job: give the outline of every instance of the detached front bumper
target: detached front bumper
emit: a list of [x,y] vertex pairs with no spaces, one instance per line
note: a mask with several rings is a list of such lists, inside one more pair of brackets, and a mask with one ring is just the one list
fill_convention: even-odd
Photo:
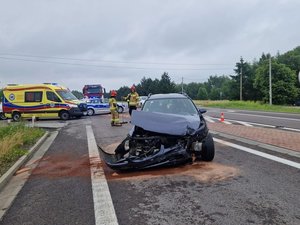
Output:
[[179,145],[176,145],[165,149],[163,145],[158,152],[153,155],[143,158],[132,156],[124,158],[118,159],[118,156],[114,154],[110,154],[104,151],[100,147],[100,153],[106,164],[112,169],[121,171],[128,170],[139,170],[151,168],[156,167],[161,167],[172,166],[181,164],[186,163],[192,160],[192,156],[191,153],[187,152],[183,146]]

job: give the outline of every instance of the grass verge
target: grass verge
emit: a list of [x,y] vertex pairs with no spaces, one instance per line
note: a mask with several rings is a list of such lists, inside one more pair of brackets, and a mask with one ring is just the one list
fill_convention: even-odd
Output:
[[27,153],[29,149],[45,132],[45,131],[39,128],[35,128],[27,127],[22,123],[13,123],[6,126],[0,126],[0,176],[2,176],[19,158]]
[[219,101],[196,100],[194,100],[195,104],[199,106],[208,107],[226,108],[231,109],[251,110],[260,111],[278,112],[291,113],[296,113],[300,114],[300,107],[290,106],[271,105],[258,102],[250,101],[231,101],[227,100]]

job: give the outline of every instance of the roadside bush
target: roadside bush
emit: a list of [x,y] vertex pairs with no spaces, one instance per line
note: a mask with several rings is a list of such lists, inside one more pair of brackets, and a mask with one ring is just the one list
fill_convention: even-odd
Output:
[[21,123],[16,123],[18,124],[13,124],[6,126],[0,127],[0,176],[17,160],[23,155],[27,153],[30,146],[35,143],[35,141],[44,134],[44,130],[37,128],[33,128],[27,127]]

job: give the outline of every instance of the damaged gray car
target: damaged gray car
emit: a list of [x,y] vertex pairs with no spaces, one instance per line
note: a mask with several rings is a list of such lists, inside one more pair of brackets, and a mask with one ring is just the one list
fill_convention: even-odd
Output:
[[110,154],[101,150],[102,157],[108,166],[116,170],[129,170],[144,169],[162,166],[172,166],[187,163],[199,159],[205,161],[212,161],[215,154],[214,144],[213,139],[207,127],[206,122],[202,114],[207,110],[198,109],[193,102],[188,96],[181,94],[156,94],[149,97],[145,102],[141,111],[133,111],[130,124],[134,125],[132,129],[128,135],[116,149],[114,154]]

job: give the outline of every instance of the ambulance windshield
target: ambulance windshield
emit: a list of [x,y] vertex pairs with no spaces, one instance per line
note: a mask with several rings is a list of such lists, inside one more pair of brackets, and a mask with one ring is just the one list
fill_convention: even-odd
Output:
[[78,100],[70,91],[66,90],[58,90],[56,91],[62,99],[67,100]]

